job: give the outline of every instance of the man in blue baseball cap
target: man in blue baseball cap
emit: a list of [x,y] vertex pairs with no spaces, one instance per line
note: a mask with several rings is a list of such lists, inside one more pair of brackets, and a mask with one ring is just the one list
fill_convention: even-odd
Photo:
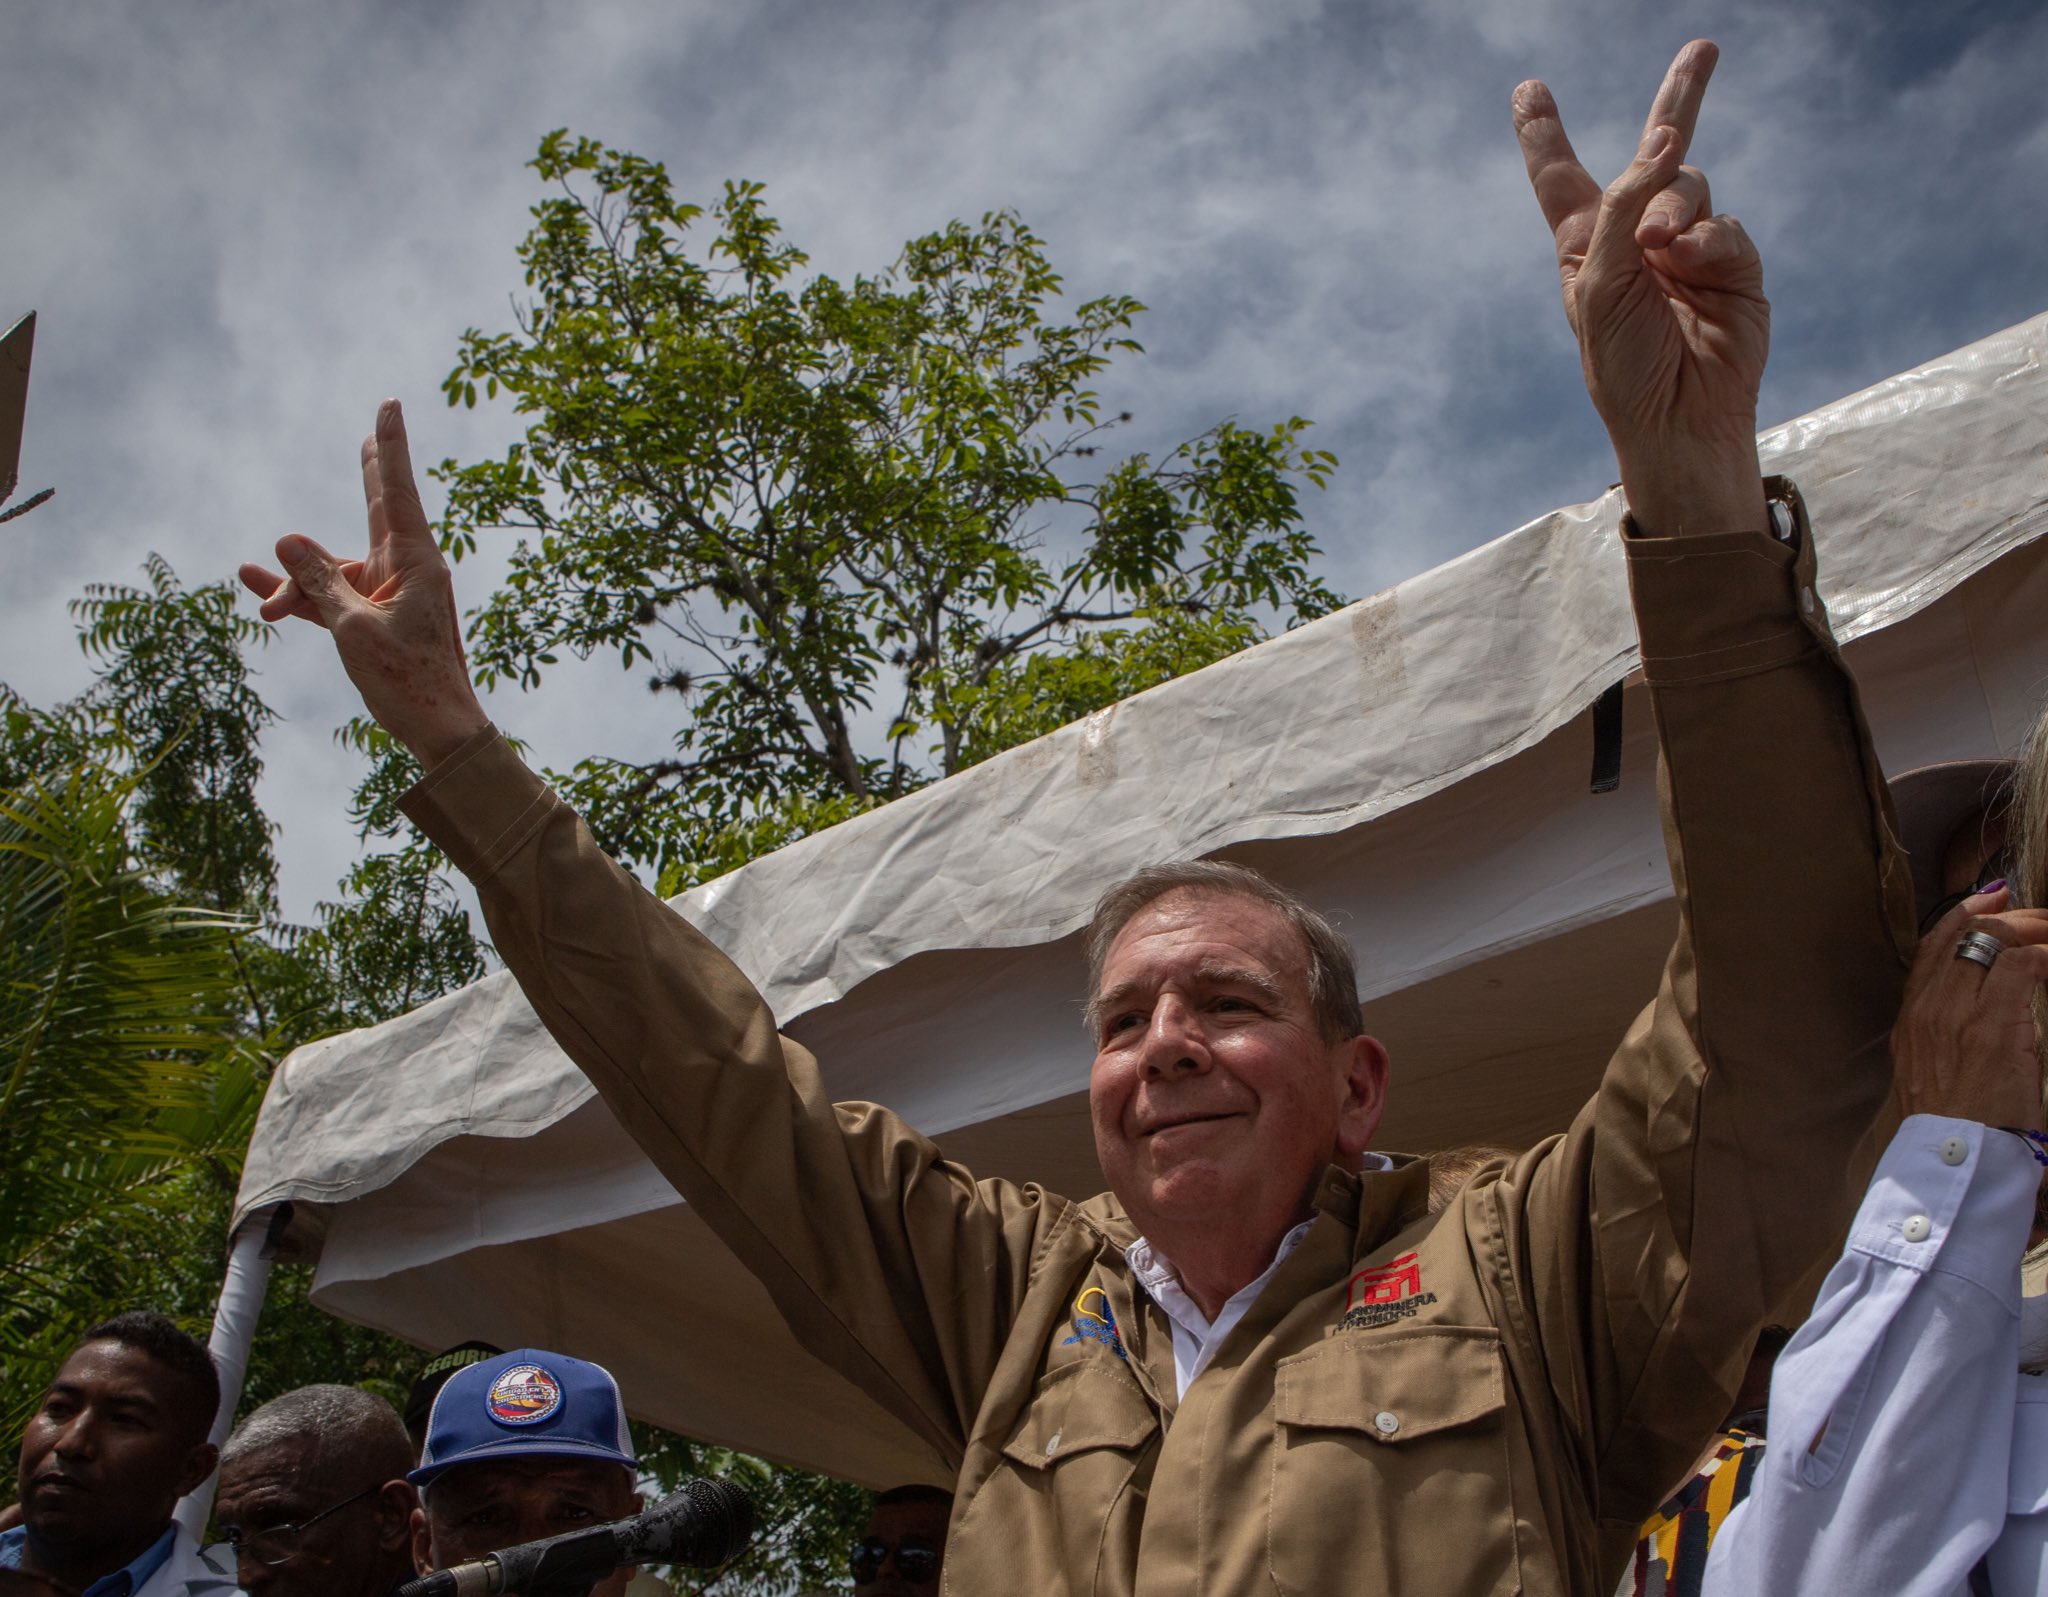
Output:
[[[407,1476],[422,1498],[413,1520],[414,1557],[420,1573],[446,1568],[496,1551],[632,1515],[641,1507],[635,1487],[637,1464],[618,1387],[609,1372],[595,1364],[544,1350],[522,1348],[471,1365],[450,1376],[433,1401],[420,1465]],[[594,1588],[593,1597],[621,1597],[633,1572],[621,1570]]]

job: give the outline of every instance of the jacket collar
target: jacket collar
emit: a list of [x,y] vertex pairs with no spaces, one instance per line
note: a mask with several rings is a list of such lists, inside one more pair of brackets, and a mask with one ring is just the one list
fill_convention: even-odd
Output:
[[1354,1173],[1333,1164],[1326,1169],[1314,1200],[1314,1207],[1350,1227],[1356,1239],[1355,1256],[1363,1258],[1389,1237],[1426,1218],[1429,1212],[1428,1161],[1409,1154],[1378,1155],[1386,1163],[1380,1168]]

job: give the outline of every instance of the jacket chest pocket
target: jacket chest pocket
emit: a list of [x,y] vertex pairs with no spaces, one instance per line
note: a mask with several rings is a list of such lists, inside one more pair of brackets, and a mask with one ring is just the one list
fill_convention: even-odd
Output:
[[1134,1378],[1111,1355],[1081,1359],[1047,1372],[1001,1451],[1002,1459],[971,1499],[958,1534],[948,1549],[944,1584],[947,1592],[975,1594],[1016,1590],[1058,1590],[1078,1594],[1126,1590],[1136,1557],[1145,1494],[1156,1460],[1160,1428],[1157,1414]]
[[1276,1366],[1269,1553],[1274,1581],[1282,1593],[1399,1592],[1404,1597],[1507,1597],[1521,1589],[1504,1374],[1498,1336],[1493,1330],[1433,1327],[1426,1332],[1342,1332]]

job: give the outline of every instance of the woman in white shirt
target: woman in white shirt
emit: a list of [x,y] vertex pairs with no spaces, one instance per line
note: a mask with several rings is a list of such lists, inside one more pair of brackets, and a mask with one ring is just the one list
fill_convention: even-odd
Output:
[[2048,1297],[2022,1298],[2019,1261],[2030,1239],[2042,1236],[2036,1205],[2047,1160],[2037,1006],[2048,971],[2048,909],[2016,906],[2048,904],[2048,738],[2039,727],[2019,771],[2013,828],[2015,892],[2000,884],[1964,899],[1923,938],[1893,1041],[1898,1096],[1906,1117],[1877,1167],[1841,1258],[1773,1374],[1769,1418],[1771,1442],[1748,1497],[1723,1524],[1710,1552],[1706,1597],[1854,1593],[1862,1597],[2048,1597],[2048,1374]]

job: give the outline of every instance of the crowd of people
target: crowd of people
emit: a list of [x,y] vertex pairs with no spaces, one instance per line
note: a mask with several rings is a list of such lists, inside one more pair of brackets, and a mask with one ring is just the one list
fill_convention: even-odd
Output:
[[[1406,1157],[1374,1147],[1391,1075],[1387,1050],[1364,1029],[1350,947],[1323,915],[1256,872],[1216,860],[1162,864],[1107,887],[1085,936],[1091,1120],[1108,1192],[1083,1201],[969,1174],[881,1106],[832,1103],[819,1070],[722,952],[614,864],[487,719],[468,678],[448,574],[415,486],[401,411],[387,401],[362,452],[370,546],[347,560],[296,534],[277,544],[283,571],[243,568],[269,619],[319,622],[370,711],[425,768],[405,809],[475,886],[497,948],[539,1015],[651,1161],[759,1280],[800,1339],[952,1469],[951,1483],[886,1493],[849,1566],[859,1592],[1577,1594],[2048,1593],[2048,1318],[2020,1285],[2047,1154],[2036,1019],[2048,948],[2048,757],[2039,738],[2020,766],[1911,773],[1889,791],[1815,587],[1815,542],[1796,489],[1761,475],[1754,438],[1769,319],[1757,250],[1685,158],[1715,53],[1701,41],[1672,63],[1631,164],[1604,189],[1582,167],[1540,82],[1516,90],[1513,118],[1628,507],[1620,531],[1654,717],[1679,931],[1660,985],[1569,1129],[1530,1148]],[[223,1449],[216,1520],[237,1555],[232,1577],[167,1528],[172,1501],[212,1470],[210,1367],[160,1322],[128,1315],[99,1327],[66,1365],[22,1447],[23,1524],[0,1539],[0,1564],[94,1597],[210,1589],[351,1592],[634,1508],[637,1473],[617,1388],[601,1368],[526,1348],[448,1369],[415,1438],[380,1401],[339,1387],[288,1394],[246,1418]]]
[[[277,1396],[243,1417],[218,1451],[207,1440],[220,1404],[220,1384],[207,1347],[158,1314],[131,1311],[94,1326],[57,1373],[21,1443],[17,1476],[19,1521],[0,1532],[0,1592],[9,1597],[351,1597],[386,1597],[407,1580],[540,1540],[630,1518],[644,1507],[645,1487],[618,1384],[602,1366],[548,1350],[469,1343],[429,1360],[412,1386],[404,1418],[384,1399],[353,1385],[312,1385]],[[937,1590],[952,1496],[937,1486],[913,1483],[881,1493],[846,1566],[858,1597],[931,1597]],[[197,1544],[172,1517],[178,1500],[217,1470],[213,1543]],[[668,1588],[646,1570],[626,1565],[591,1587],[594,1597],[666,1597]]]

